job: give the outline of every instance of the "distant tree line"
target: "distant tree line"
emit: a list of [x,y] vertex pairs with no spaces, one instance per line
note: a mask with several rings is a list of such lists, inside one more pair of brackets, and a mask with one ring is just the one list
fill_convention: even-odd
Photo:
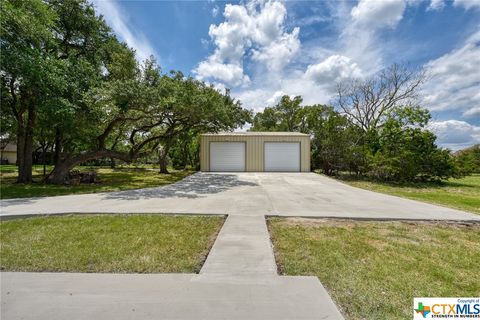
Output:
[[[285,96],[274,106],[256,114],[253,120],[252,131],[297,131],[310,134],[312,138],[312,155],[311,159],[312,169],[321,171],[328,175],[345,173],[383,181],[416,181],[437,180],[460,176],[478,170],[478,147],[457,156],[452,155],[450,151],[438,147],[435,142],[437,137],[426,128],[431,116],[428,111],[415,104],[418,89],[425,77],[421,70],[414,70],[396,64],[367,79],[353,79],[337,84],[337,96],[332,106],[326,105],[302,105],[302,98]],[[477,166],[472,165],[476,160]]]

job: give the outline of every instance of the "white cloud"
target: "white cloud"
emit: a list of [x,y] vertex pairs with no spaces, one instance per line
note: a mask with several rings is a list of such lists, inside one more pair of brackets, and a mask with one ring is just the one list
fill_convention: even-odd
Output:
[[252,109],[256,112],[261,112],[266,107],[270,107],[276,105],[280,100],[282,96],[287,95],[293,97],[293,94],[288,94],[281,90],[273,91],[269,88],[264,88],[260,89],[249,89],[234,93],[237,98],[242,102],[242,106],[247,108]]
[[341,47],[340,54],[350,58],[363,68],[367,73],[372,74],[385,67],[383,63],[383,59],[385,55],[385,50],[389,48],[380,41],[386,41],[379,38],[379,31],[395,28],[402,19],[407,5],[414,6],[418,4],[415,0],[360,0],[354,7],[339,13],[339,26],[341,31],[340,40]]
[[[471,108],[467,110],[463,113],[463,116],[467,118],[480,118],[480,105]],[[476,94],[479,95],[480,95],[480,92]],[[477,98],[478,100],[478,97]]]
[[312,80],[306,77],[304,70],[294,70],[286,77],[279,77],[263,86],[261,80],[257,80],[258,86],[251,86],[251,89],[236,90],[232,91],[233,95],[242,101],[243,105],[249,108],[253,108],[255,112],[262,111],[264,107],[275,105],[283,95],[295,96],[299,95],[302,96],[304,104],[328,103],[332,96],[332,91],[330,86],[321,86],[317,84]]
[[425,0],[406,0],[406,4],[409,6],[416,6],[423,2]]
[[[347,3],[336,6],[337,13],[332,13],[331,18],[339,29],[340,34],[339,45],[333,48],[324,47],[316,43],[303,48],[299,38],[300,30],[294,26],[288,32],[285,27],[287,11],[284,3],[272,0],[254,0],[238,5],[227,4],[223,13],[224,19],[222,23],[210,26],[209,34],[215,48],[211,55],[199,63],[193,71],[197,78],[207,81],[220,82],[233,87],[232,94],[241,100],[245,106],[260,111],[263,107],[275,104],[280,94],[301,95],[304,99],[304,103],[328,103],[331,99],[336,83],[346,78],[372,74],[382,68],[382,46],[378,45],[376,30],[394,27],[402,18],[407,2],[394,0],[376,1],[361,0],[354,9]],[[417,5],[418,1],[410,0],[409,5]],[[248,65],[248,76],[244,67]]]
[[218,15],[219,11],[219,8],[216,4],[212,9],[212,16],[215,17]]
[[359,67],[347,57],[339,55],[332,55],[320,63],[311,65],[309,65],[305,73],[305,77],[322,86],[326,86],[330,88],[333,88],[337,82],[349,78],[356,78],[361,77],[362,73]]
[[437,11],[441,10],[445,7],[445,3],[444,0],[431,0],[429,6],[427,7],[427,11]]
[[429,79],[424,88],[424,97],[423,101],[426,107],[434,111],[453,110],[464,112],[464,116],[471,116],[477,113],[470,110],[477,110],[480,106],[480,74],[479,70],[480,60],[480,31],[478,31],[468,38],[462,46],[438,58],[427,63],[425,67],[429,75]]
[[135,49],[138,60],[143,61],[153,55],[158,59],[160,58],[148,40],[142,32],[129,25],[128,16],[114,1],[104,0],[94,0],[93,2],[98,12],[103,15],[108,24],[122,40],[126,42],[131,48]]
[[[403,16],[406,6],[417,6],[419,1],[409,0],[405,2],[389,0],[372,2],[361,0],[353,9],[349,3],[342,3],[336,13],[332,15],[332,22],[337,29],[336,39],[329,45],[321,41],[300,42],[300,33],[294,24],[287,33],[285,29],[286,9],[283,3],[254,1],[241,5],[227,5],[223,14],[226,19],[221,23],[210,27],[210,37],[215,48],[211,55],[197,65],[194,71],[198,78],[212,82],[220,87],[224,84],[232,86],[232,96],[240,100],[244,106],[257,112],[268,106],[274,106],[283,95],[302,96],[304,104],[329,103],[333,97],[336,82],[347,78],[368,76],[385,67],[383,60],[391,43],[387,43],[379,37],[382,29],[395,28]],[[480,35],[471,37],[461,46],[449,53],[428,63],[426,67],[431,77],[425,88],[425,105],[434,111],[448,110],[461,114],[473,124],[458,120],[434,121],[430,127],[438,134],[438,144],[455,150],[479,142],[480,128],[474,125],[480,114],[480,73],[476,71],[480,61]]]
[[[472,9],[476,9],[480,8],[480,1],[478,0],[453,0],[453,5],[457,7],[461,7],[465,9],[466,10]],[[437,11],[441,10],[445,8],[446,4],[445,0],[431,0],[430,4],[427,8],[427,11]]]
[[353,7],[351,11],[351,15],[355,23],[363,26],[372,28],[393,27],[402,19],[406,4],[404,0],[360,0],[357,6]]
[[230,85],[245,85],[249,83],[249,78],[243,71],[244,60],[250,57],[253,61],[260,62],[271,72],[280,72],[284,66],[290,62],[292,57],[297,53],[300,47],[300,43],[298,39],[299,29],[295,28],[291,33],[285,31],[284,22],[286,15],[286,9],[282,2],[274,1],[260,2],[255,0],[244,5],[235,5],[227,4],[223,14],[226,20],[218,25],[210,25],[209,34],[216,47],[214,52],[205,60],[199,63],[193,71],[199,79],[213,79],[223,81]]
[[202,45],[202,47],[206,49],[208,48],[210,43],[209,40],[202,38],[201,37],[200,41]]
[[213,75],[213,78],[235,86],[240,86],[248,84],[250,81],[249,77],[243,73],[243,68],[239,65],[236,64],[222,63],[217,62],[214,58],[210,57],[208,61],[203,61],[197,66],[196,70],[197,78],[201,80],[205,80]]
[[464,148],[468,147],[472,145],[480,143],[480,127],[472,125],[464,121],[452,120],[443,121],[433,122],[429,125],[429,129],[437,135],[437,142],[440,146],[448,148],[455,151]]
[[233,91],[231,94],[241,101],[243,107],[250,109],[252,109],[256,112],[260,112],[267,106],[271,106],[275,104],[274,98],[272,94],[272,90],[269,88],[255,88],[257,89],[237,90]]
[[267,104],[271,106],[277,104],[286,93],[282,91],[277,91],[267,100]]
[[238,61],[244,56],[245,48],[249,43],[248,37],[250,30],[250,25],[251,23],[249,15],[245,7],[228,4],[225,8],[224,15],[226,21],[218,25],[211,25],[209,29],[209,34],[214,43],[217,47],[214,54],[216,59],[223,61]]
[[321,15],[310,15],[312,16],[298,17],[295,21],[296,25],[301,26],[308,26],[313,25],[318,23],[331,21],[331,17],[329,17]]
[[480,1],[478,0],[454,0],[453,5],[462,7],[466,10],[471,9],[476,9],[480,8]]
[[276,72],[280,71],[290,62],[292,57],[299,51],[300,47],[300,41],[298,40],[299,28],[295,28],[291,33],[286,33],[278,37],[277,41],[273,41],[267,46],[265,46],[258,50],[254,50],[252,57],[254,60],[262,62],[266,64],[268,70]]

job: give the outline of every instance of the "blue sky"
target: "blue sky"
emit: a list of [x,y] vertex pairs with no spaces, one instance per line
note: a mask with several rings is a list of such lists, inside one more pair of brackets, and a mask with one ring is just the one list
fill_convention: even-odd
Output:
[[334,95],[335,82],[352,77],[367,77],[395,62],[407,63],[413,67],[425,68],[430,75],[421,92],[421,104],[431,110],[433,120],[430,127],[437,133],[439,145],[457,149],[480,142],[480,0],[371,0],[349,1],[265,1],[258,0],[235,2],[203,1],[112,1],[100,0],[93,3],[119,37],[135,49],[139,60],[154,54],[164,71],[175,69],[218,86],[231,88],[233,94],[246,107],[260,112],[265,106],[274,105],[283,94],[303,96],[305,103],[328,103]]

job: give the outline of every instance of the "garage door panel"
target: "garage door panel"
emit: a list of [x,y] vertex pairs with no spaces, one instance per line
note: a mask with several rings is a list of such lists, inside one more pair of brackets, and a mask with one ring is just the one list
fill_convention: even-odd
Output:
[[233,172],[238,171],[245,171],[245,142],[211,142],[210,147],[210,171],[229,171]]
[[296,172],[300,171],[300,143],[289,143],[266,142],[264,146],[265,150],[265,166],[264,170],[267,171],[292,172]]

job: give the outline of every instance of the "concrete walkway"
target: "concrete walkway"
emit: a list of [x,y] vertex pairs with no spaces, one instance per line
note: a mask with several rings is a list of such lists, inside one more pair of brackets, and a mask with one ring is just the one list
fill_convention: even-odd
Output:
[[203,275],[214,275],[219,277],[256,276],[262,277],[267,276],[274,276],[278,273],[270,241],[265,219],[261,216],[251,216],[231,215],[227,219],[214,244],[200,272]]

